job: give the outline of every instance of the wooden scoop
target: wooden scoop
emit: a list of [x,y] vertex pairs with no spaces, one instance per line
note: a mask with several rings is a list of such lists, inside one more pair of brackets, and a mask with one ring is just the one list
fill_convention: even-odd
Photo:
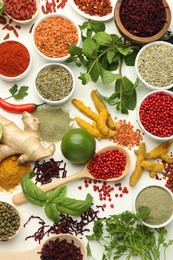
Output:
[[83,255],[83,260],[87,260],[87,252],[86,247],[82,239],[70,234],[58,234],[58,235],[50,237],[33,249],[29,250],[20,251],[12,252],[0,252],[0,259],[7,260],[19,260],[23,259],[28,260],[39,260],[41,255],[37,252],[41,252],[43,245],[47,243],[50,240],[54,241],[55,239],[59,238],[60,241],[64,239],[67,240],[68,243],[70,243],[74,240],[74,244],[78,247],[80,247],[82,255]]
[[[42,190],[46,192],[57,187],[65,184],[69,182],[84,178],[92,179],[96,179],[89,171],[87,167],[89,163],[89,161],[84,168],[79,172],[73,175],[56,181],[46,184],[39,186]],[[128,173],[130,166],[130,157],[127,151],[123,148],[119,146],[111,145],[113,146],[108,146],[104,148],[97,152],[97,154],[110,150],[117,150],[117,149],[126,155],[126,165],[124,170],[121,176],[117,177],[118,178],[107,179],[104,181],[116,181],[121,179]],[[23,192],[22,192],[13,196],[12,200],[15,204],[19,205],[24,203],[27,202],[27,198],[25,196]]]

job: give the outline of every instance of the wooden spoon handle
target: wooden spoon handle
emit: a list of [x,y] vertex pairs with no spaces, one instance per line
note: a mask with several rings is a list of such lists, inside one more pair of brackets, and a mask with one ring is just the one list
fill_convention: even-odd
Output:
[[[42,190],[46,192],[50,190],[65,184],[69,182],[71,182],[75,180],[80,179],[87,177],[87,171],[84,170],[85,168],[83,170],[78,173],[75,174],[71,176],[61,179],[58,180],[50,183],[39,186]],[[12,200],[14,204],[19,205],[20,205],[28,201],[23,192],[22,192],[13,196]]]
[[21,252],[0,252],[0,259],[7,260],[20,260],[22,259],[29,260],[33,259],[31,260],[39,260],[40,258],[40,256],[41,255],[37,254],[37,252],[33,252],[33,250],[29,250],[27,251],[28,250]]

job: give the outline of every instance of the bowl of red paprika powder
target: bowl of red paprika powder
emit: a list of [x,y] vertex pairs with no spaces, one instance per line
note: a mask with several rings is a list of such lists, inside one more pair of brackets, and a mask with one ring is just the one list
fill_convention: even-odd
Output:
[[52,62],[61,62],[65,60],[70,57],[69,50],[69,46],[72,44],[77,46],[80,44],[81,36],[80,30],[78,25],[74,20],[64,15],[56,14],[48,14],[38,20],[35,24],[32,31],[32,36],[33,44],[37,53],[47,61]]
[[170,8],[166,0],[152,0],[154,1],[148,0],[145,1],[141,0],[118,0],[115,6],[114,11],[114,20],[117,27],[120,33],[128,40],[135,43],[141,44],[145,44],[156,41],[162,38],[169,28],[171,21],[171,13]]
[[137,109],[137,119],[140,127],[143,131],[145,133],[151,138],[156,140],[161,141],[173,140],[173,111],[172,107],[173,103],[173,94],[171,91],[167,90],[155,90],[145,95],[142,99]]
[[14,40],[5,40],[0,43],[0,57],[1,55],[0,64],[0,78],[6,81],[18,81],[26,77],[30,70],[32,61],[32,57],[29,50],[28,49],[24,44],[18,41]]

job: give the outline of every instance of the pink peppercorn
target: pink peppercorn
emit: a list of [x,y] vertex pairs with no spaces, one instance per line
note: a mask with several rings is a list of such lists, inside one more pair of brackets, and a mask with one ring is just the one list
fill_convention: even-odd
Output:
[[173,135],[173,108],[172,110],[173,104],[173,95],[168,94],[167,92],[162,91],[158,91],[156,92],[151,94],[145,98],[140,107],[139,114],[141,123],[146,130],[153,135],[160,137],[168,137],[172,135]]
[[[88,169],[89,171],[95,178],[100,179],[106,180],[107,179],[117,178],[117,177],[121,176],[125,168],[126,162],[126,155],[117,149],[113,150],[109,150],[105,152],[99,153],[101,154],[96,154],[91,160],[88,165]],[[106,181],[105,184],[106,186]]]

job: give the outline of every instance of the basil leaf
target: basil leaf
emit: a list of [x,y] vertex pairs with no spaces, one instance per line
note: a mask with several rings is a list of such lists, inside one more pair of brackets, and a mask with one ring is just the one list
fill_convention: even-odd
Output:
[[59,221],[59,211],[57,209],[55,204],[53,203],[46,203],[45,207],[44,209],[46,214],[48,218],[52,220],[54,223],[58,223]]
[[60,203],[56,205],[58,211],[63,213],[66,214],[76,216],[80,215],[88,210],[88,209],[91,205],[93,201],[93,197],[89,194],[87,194],[87,196],[85,200],[79,200],[68,198],[67,197]]
[[49,202],[58,203],[62,202],[62,201],[66,195],[67,193],[67,186],[63,186],[59,187],[55,189],[48,194],[47,199]]
[[91,58],[93,58],[93,53],[97,51],[98,50],[98,46],[94,40],[90,38],[87,38],[83,43],[83,47],[82,51],[83,49],[83,54],[88,57]]
[[93,37],[93,39],[97,42],[98,42],[99,45],[107,45],[112,44],[112,38],[108,33],[104,32],[97,32]]
[[24,194],[29,201],[34,204],[40,206],[44,206],[45,202],[47,201],[47,197],[46,193],[39,188],[39,187],[34,184],[30,178],[30,174],[26,174],[28,175],[23,176],[21,183],[21,186]]
[[112,83],[114,81],[121,78],[122,77],[118,74],[115,74],[109,71],[104,69],[105,68],[101,67],[100,73],[102,80],[102,81],[104,85],[108,85]]

